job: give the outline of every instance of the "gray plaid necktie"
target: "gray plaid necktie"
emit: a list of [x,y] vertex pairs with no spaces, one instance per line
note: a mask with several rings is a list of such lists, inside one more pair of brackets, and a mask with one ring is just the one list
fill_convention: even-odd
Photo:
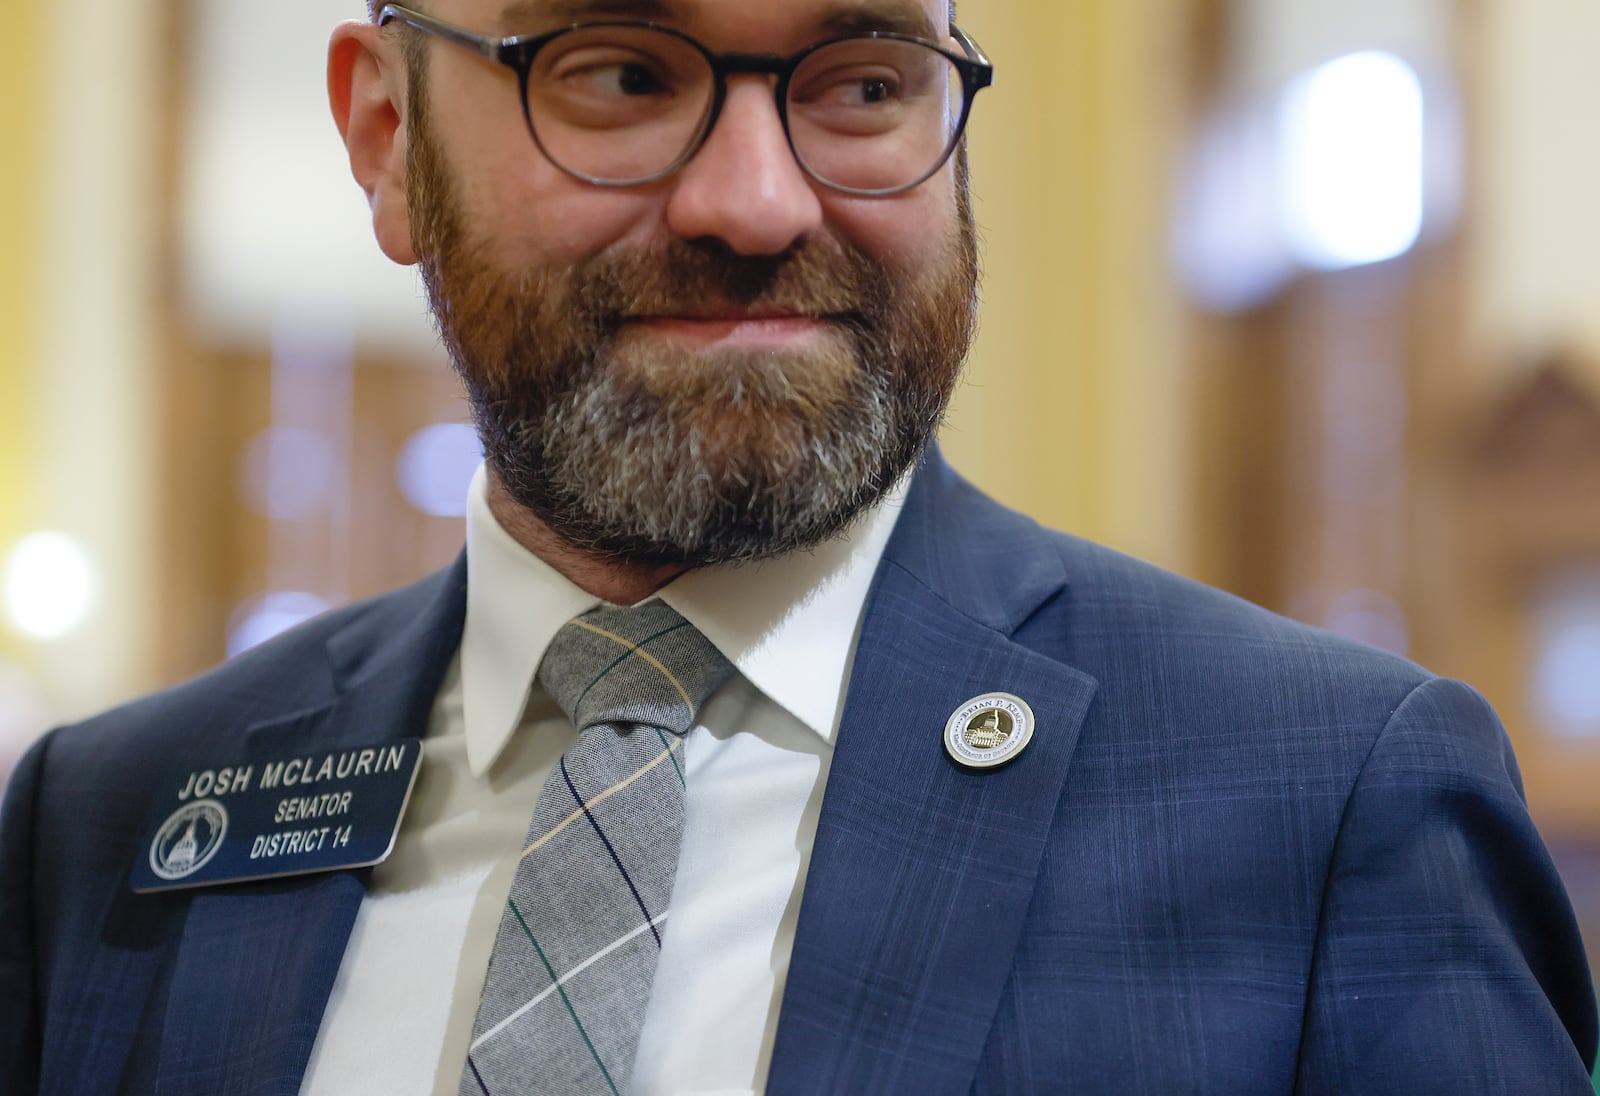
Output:
[[539,669],[538,680],[580,728],[580,738],[564,754],[542,788],[492,953],[460,1089],[461,1096],[565,1095],[627,1091],[669,910],[685,812],[681,742],[702,704],[733,670],[711,643],[667,605],[654,601],[635,608],[600,608],[571,621],[556,635]]

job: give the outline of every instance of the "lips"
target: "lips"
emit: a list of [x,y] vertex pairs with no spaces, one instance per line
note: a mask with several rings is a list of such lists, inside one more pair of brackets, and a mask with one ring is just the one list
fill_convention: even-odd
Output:
[[686,310],[681,312],[661,313],[631,317],[631,322],[649,323],[662,322],[715,323],[752,323],[795,320],[805,320],[820,321],[823,317],[818,314],[790,309],[742,309],[730,308],[715,310]]
[[733,342],[759,344],[787,343],[807,339],[829,324],[818,316],[787,312],[729,312],[697,314],[649,316],[632,320],[633,324],[663,335],[699,342]]

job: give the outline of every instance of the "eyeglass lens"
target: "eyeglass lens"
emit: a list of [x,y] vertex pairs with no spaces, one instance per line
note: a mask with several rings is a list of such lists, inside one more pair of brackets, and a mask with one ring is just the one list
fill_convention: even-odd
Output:
[[[574,29],[550,41],[536,56],[528,74],[526,96],[530,124],[544,153],[565,169],[598,181],[621,183],[649,179],[673,168],[704,133],[715,98],[715,76],[706,55],[677,35],[646,27],[599,26]],[[890,190],[916,182],[943,161],[955,139],[965,98],[960,72],[943,54],[922,44],[895,39],[860,38],[831,43],[807,55],[790,78],[785,106],[795,155],[812,174],[828,185],[861,191]]]

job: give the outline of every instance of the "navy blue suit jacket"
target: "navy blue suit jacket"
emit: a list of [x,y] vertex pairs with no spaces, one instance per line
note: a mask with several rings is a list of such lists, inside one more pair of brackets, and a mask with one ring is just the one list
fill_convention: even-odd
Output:
[[[1049,532],[977,494],[933,457],[917,479],[871,590],[817,834],[772,1060],[770,1094],[1168,1093],[1586,1093],[1596,1047],[1595,1002],[1572,912],[1526,809],[1509,743],[1489,707],[1470,689],[1083,542]],[[295,1094],[366,883],[360,870],[142,896],[128,890],[158,773],[267,742],[279,754],[420,734],[462,628],[465,577],[462,563],[415,586],[326,616],[197,680],[45,737],[17,770],[0,822],[0,1087],[6,1093]],[[940,733],[953,708],[994,689],[1021,695],[1038,715],[1034,741],[1008,768],[966,772],[947,758]]]

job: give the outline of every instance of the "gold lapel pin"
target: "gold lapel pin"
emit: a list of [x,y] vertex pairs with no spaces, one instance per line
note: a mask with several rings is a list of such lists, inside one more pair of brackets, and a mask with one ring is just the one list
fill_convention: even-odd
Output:
[[946,750],[954,761],[968,768],[987,769],[1002,765],[1016,757],[1027,745],[1033,735],[1035,720],[1029,704],[1010,693],[990,692],[971,698],[954,711],[946,724],[944,739]]

